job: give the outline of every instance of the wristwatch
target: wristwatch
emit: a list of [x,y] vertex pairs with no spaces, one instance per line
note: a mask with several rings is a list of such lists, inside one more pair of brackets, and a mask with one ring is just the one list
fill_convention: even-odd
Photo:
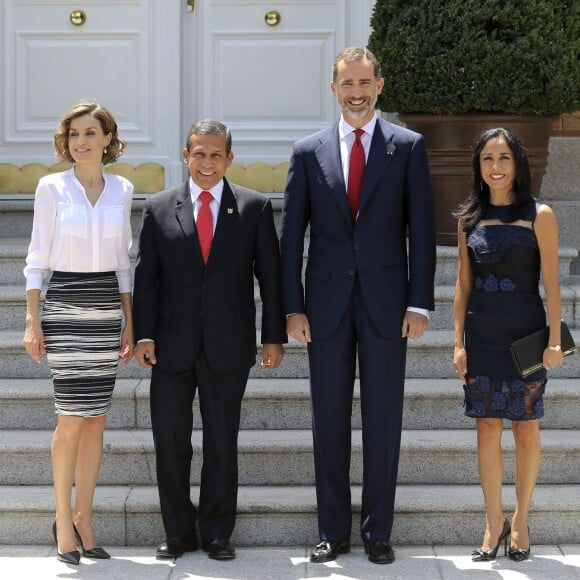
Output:
[[557,345],[548,345],[548,349],[552,351],[559,352],[561,351],[561,345],[559,344],[555,344]]

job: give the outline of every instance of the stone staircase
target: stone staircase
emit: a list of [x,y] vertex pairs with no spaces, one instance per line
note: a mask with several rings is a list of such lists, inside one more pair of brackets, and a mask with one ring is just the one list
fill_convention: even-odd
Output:
[[[478,482],[474,423],[463,416],[461,383],[452,375],[452,306],[457,250],[439,246],[435,311],[424,339],[409,346],[403,435],[393,542],[400,544],[478,544],[483,528],[483,498]],[[55,421],[48,364],[36,365],[21,346],[25,299],[22,272],[31,224],[32,195],[0,199],[0,544],[47,544],[51,542],[50,527],[54,514],[49,449]],[[308,368],[305,348],[292,342],[280,368],[271,374],[259,368],[253,369],[244,402],[239,443],[240,484],[238,520],[234,540],[237,545],[309,545],[318,539],[316,519],[308,386]],[[107,545],[155,546],[163,537],[155,479],[153,443],[150,430],[148,373],[133,363],[121,366],[105,437],[105,451],[95,502],[95,520],[99,535]],[[531,521],[533,543],[579,543],[580,510],[580,355],[573,355],[550,376],[546,401],[547,417],[542,421],[543,459]],[[578,251],[564,247],[559,251],[564,317],[572,328],[576,343],[580,343],[580,280],[568,273]],[[353,452],[351,473],[355,511],[360,507],[362,448],[357,387],[353,417]],[[506,422],[506,484],[505,500],[508,512],[513,509],[514,444]],[[201,460],[200,418],[196,413],[193,437],[192,492],[197,499]],[[135,200],[133,232],[138,233],[142,201]],[[354,516],[352,542],[358,542],[358,513]],[[273,202],[279,214],[281,199],[278,195]]]

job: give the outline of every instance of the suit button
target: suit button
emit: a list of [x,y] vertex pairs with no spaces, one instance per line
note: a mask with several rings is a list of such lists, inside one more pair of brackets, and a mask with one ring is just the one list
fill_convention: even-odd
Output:
[[355,275],[355,271],[354,269],[350,269],[348,272],[349,277],[350,276],[354,276]]
[[354,249],[357,250],[361,249],[360,248],[360,244],[359,243],[355,243],[354,245]]

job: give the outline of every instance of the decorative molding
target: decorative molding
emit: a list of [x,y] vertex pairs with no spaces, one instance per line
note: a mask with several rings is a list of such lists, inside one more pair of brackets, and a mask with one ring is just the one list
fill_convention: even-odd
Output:
[[[38,163],[31,163],[21,166],[6,163],[0,164],[0,194],[29,194],[35,192],[39,179],[46,175],[67,170],[72,166],[68,163],[62,162],[49,166]],[[136,166],[122,162],[118,162],[105,167],[105,171],[114,174],[123,176],[133,183],[136,193],[153,193],[163,190],[165,186],[165,170],[163,166],[157,163],[146,163]]]

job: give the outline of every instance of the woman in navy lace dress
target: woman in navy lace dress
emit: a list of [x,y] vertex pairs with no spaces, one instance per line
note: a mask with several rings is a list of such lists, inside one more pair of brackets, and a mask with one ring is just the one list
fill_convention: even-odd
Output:
[[[543,396],[546,384],[546,370],[561,363],[560,336],[561,303],[558,275],[558,228],[553,212],[548,206],[537,203],[531,196],[531,176],[526,152],[516,135],[502,127],[485,131],[475,142],[472,160],[473,178],[472,194],[457,211],[459,260],[454,306],[455,339],[454,364],[457,375],[464,383],[466,416],[476,418],[478,463],[486,510],[486,525],[482,545],[471,554],[474,561],[493,560],[502,541],[505,549],[510,535],[509,557],[517,562],[528,558],[530,550],[528,523],[529,508],[540,465],[540,445],[539,420],[544,414]],[[543,368],[525,379],[519,377],[511,358],[509,343],[546,326],[546,316],[539,292],[540,272],[546,294],[547,312],[550,325],[549,341],[543,355]],[[501,444],[504,418],[511,420],[516,449],[515,485],[516,505],[511,523],[505,518],[501,497],[504,472]]]

